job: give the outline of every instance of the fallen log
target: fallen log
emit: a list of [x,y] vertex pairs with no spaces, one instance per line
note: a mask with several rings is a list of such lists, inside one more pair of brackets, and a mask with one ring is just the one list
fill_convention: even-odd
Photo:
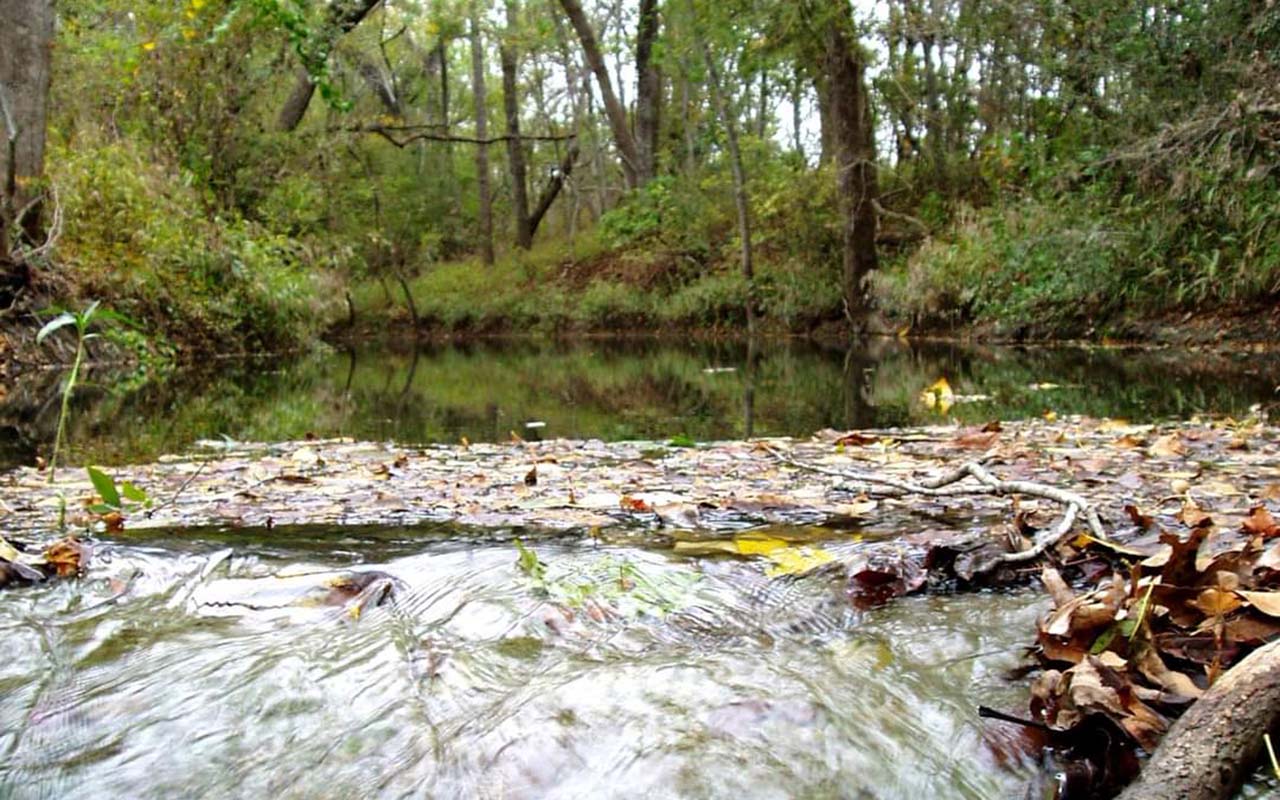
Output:
[[1228,671],[1174,724],[1138,777],[1120,796],[1119,800],[1214,800],[1233,797],[1259,761],[1264,745],[1263,734],[1274,731],[1280,720],[1280,641],[1275,641],[1255,651]]

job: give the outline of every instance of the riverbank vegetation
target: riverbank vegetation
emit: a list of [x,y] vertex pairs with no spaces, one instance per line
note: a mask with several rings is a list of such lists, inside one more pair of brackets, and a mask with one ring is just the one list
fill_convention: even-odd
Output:
[[5,26],[2,70],[6,137],[2,296],[10,320],[100,299],[149,333],[124,344],[161,353],[280,349],[306,342],[345,320],[384,330],[387,317],[446,331],[744,329],[904,331],[979,325],[1008,336],[1132,336],[1145,318],[1213,309],[1246,315],[1280,290],[1276,157],[1280,132],[1280,10],[1252,0],[1167,6],[1130,0],[1092,0],[1087,7],[895,0],[869,12],[838,1],[620,4],[564,2],[303,3],[280,0],[189,0],[185,3],[91,3],[17,4],[10,13],[38,24]]

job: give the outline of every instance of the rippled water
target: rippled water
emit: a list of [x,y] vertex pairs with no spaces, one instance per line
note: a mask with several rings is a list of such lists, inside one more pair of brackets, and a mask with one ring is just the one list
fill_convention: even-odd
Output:
[[[976,702],[1015,707],[1024,701],[1021,687],[1003,680],[1043,603],[1034,593],[911,598],[867,613],[852,610],[836,576],[770,577],[756,560],[678,556],[668,549],[625,546],[574,536],[525,540],[546,566],[550,597],[518,566],[512,533],[430,529],[208,533],[105,546],[91,578],[5,593],[0,604],[0,634],[10,655],[0,666],[0,796],[65,798],[134,797],[933,797],[984,798],[1017,795],[1032,767],[999,762],[984,742]],[[382,605],[331,605],[333,577],[349,570],[386,572],[397,586]],[[832,531],[828,547],[847,553],[860,543]],[[565,588],[591,586],[579,601],[564,598]]]

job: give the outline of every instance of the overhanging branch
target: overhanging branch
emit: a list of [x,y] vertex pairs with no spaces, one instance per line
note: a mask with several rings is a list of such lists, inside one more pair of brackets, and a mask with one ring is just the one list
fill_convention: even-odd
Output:
[[[432,141],[484,145],[513,141],[550,142],[568,141],[576,139],[576,134],[552,135],[506,135],[484,138],[471,137],[431,132],[430,128],[438,130],[440,126],[359,126],[344,129],[356,133],[370,133],[380,136],[398,148],[403,148],[416,141]],[[398,138],[395,133],[410,132],[407,136]]]

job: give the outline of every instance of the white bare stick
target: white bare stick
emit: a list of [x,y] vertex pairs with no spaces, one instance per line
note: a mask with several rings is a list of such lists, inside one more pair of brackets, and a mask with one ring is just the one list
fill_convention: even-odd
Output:
[[[1055,545],[1070,533],[1078,516],[1083,515],[1086,523],[1094,537],[1104,541],[1109,538],[1096,511],[1086,499],[1077,493],[1033,481],[999,479],[978,462],[967,462],[954,469],[927,479],[912,481],[867,472],[830,469],[796,460],[772,448],[766,448],[777,460],[799,469],[840,478],[871,494],[894,497],[912,494],[933,497],[952,497],[970,495],[997,495],[1018,494],[1050,500],[1064,506],[1063,516],[1056,525],[1042,532],[1027,549],[1000,555],[984,566],[984,571],[1000,563],[1018,563],[1033,560]],[[979,486],[955,486],[967,478],[973,478]]]

